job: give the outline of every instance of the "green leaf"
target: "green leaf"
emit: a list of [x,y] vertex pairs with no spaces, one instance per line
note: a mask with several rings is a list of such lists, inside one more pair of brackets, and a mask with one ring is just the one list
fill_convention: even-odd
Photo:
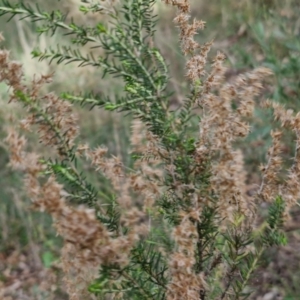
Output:
[[107,31],[106,27],[101,23],[98,23],[97,26],[96,26],[100,34],[101,33],[106,33]]
[[51,267],[52,263],[56,260],[55,259],[52,253],[53,252],[48,251],[47,251],[43,253],[42,256],[42,260],[45,267],[47,268]]

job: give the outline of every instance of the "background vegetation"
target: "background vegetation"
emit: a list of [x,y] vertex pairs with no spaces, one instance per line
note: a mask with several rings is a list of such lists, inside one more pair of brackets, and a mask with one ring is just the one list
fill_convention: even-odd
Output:
[[[207,28],[197,37],[201,43],[214,38],[213,51],[220,50],[226,54],[229,67],[227,74],[229,81],[231,76],[260,65],[270,67],[276,75],[265,91],[266,95],[299,112],[300,105],[300,5],[298,0],[241,0],[237,1],[233,0],[193,0],[193,15],[207,22]],[[5,145],[0,142],[0,299],[8,299],[68,299],[60,282],[60,269],[56,262],[61,244],[60,238],[54,235],[49,216],[30,211],[27,199],[19,189],[21,180],[18,175],[7,168],[8,153]],[[46,48],[48,41],[42,36],[38,39],[33,32],[36,28],[30,23],[19,23],[17,18],[8,24],[3,16],[0,20],[0,27],[6,39],[2,46],[12,51],[12,56],[23,63],[26,75],[29,79],[35,74],[55,70],[55,81],[47,87],[58,94],[69,89],[83,92],[92,90],[95,94],[108,93],[109,88],[113,92],[119,89],[117,80],[113,83],[101,78],[100,73],[89,67],[78,68],[73,65],[65,66],[38,62],[31,57],[32,48]],[[255,277],[255,288],[254,299],[270,300],[275,299],[300,299],[300,255],[298,250],[300,246],[300,219],[299,210],[295,210],[293,216],[294,222],[288,233],[289,245],[271,250],[267,253]],[[126,163],[129,159],[126,154],[129,142],[129,116],[108,113],[95,109],[93,111],[77,106],[80,116],[81,136],[92,145],[105,144],[113,154],[120,155]],[[170,26],[175,12],[159,3],[156,8],[159,18],[156,37],[156,43],[168,61],[172,79],[170,88],[178,92],[172,97],[172,103],[175,107],[181,104],[184,96],[183,92],[188,89],[184,80],[184,61],[178,45],[178,35],[174,26]],[[271,116],[257,110],[252,121],[253,129],[244,145],[241,145],[248,157],[247,168],[252,172],[248,179],[249,194],[258,181],[257,166],[264,161],[265,153],[271,142],[269,135],[272,120]],[[31,1],[26,3],[37,3],[45,9],[58,7],[80,22],[96,22],[92,18],[78,13],[79,1]],[[9,116],[13,109],[14,116],[23,114],[18,108],[7,104],[7,87],[0,83],[0,141],[5,136],[4,127],[14,120]],[[294,139],[292,135],[285,135],[287,157]],[[56,33],[52,38],[53,43],[62,41],[63,37]],[[261,207],[261,215],[265,214],[266,207]],[[99,184],[99,180],[94,178],[95,185]]]

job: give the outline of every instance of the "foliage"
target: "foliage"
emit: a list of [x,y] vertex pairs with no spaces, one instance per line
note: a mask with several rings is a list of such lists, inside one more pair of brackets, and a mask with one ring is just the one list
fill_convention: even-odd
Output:
[[[21,67],[8,59],[8,53],[2,50],[0,79],[13,89],[11,101],[22,103],[28,115],[21,123],[23,129],[36,128],[42,143],[55,152],[41,157],[26,148],[26,139],[13,130],[9,131],[6,141],[10,149],[11,165],[25,173],[24,183],[34,207],[53,216],[57,231],[65,241],[61,258],[66,280],[66,289],[72,299],[82,299],[88,292],[101,299],[107,296],[124,299],[246,299],[249,295],[249,282],[264,250],[273,245],[283,245],[287,243],[282,227],[289,210],[298,200],[299,184],[294,184],[299,172],[298,146],[295,152],[293,166],[288,170],[285,184],[280,185],[277,176],[281,168],[280,149],[281,132],[273,130],[267,165],[263,167],[261,184],[253,198],[246,195],[242,154],[232,145],[249,134],[249,124],[244,120],[254,112],[254,97],[260,96],[264,79],[271,74],[267,68],[260,68],[236,78],[232,85],[225,81],[224,54],[217,54],[211,67],[207,67],[207,58],[212,42],[200,46],[193,38],[198,30],[204,28],[204,22],[196,20],[189,24],[189,2],[165,1],[179,9],[175,21],[179,27],[182,52],[186,58],[186,76],[191,88],[182,106],[175,110],[170,109],[169,75],[167,65],[154,41],[156,18],[153,14],[154,0],[131,0],[118,4],[113,3],[100,5],[86,0],[80,8],[81,13],[107,13],[109,22],[98,22],[95,26],[77,25],[75,19],[68,24],[66,16],[58,10],[48,13],[23,3],[15,4],[5,0],[0,8],[0,15],[21,16],[39,24],[37,34],[52,34],[61,29],[71,40],[73,47],[59,46],[55,49],[33,49],[32,57],[51,62],[77,63],[78,67],[91,66],[103,69],[103,77],[110,76],[112,81],[117,77],[122,81],[123,91],[113,96],[81,95],[64,92],[58,97],[52,93],[43,95],[40,87],[52,80],[50,75],[43,75],[27,86],[23,84]],[[131,154],[132,166],[125,166],[119,157],[110,157],[103,145],[93,149],[78,140],[78,117],[73,113],[71,102],[98,108],[131,114],[134,120],[132,125]],[[282,107],[270,102],[264,102],[264,108],[273,108],[275,118],[298,135],[299,116],[288,113]],[[93,172],[101,174],[108,187],[105,191],[99,190],[90,181],[85,167],[88,163],[94,168]],[[264,201],[270,203],[269,214],[260,232],[256,226],[259,204]],[[80,48],[86,45],[103,51],[101,55],[83,54]],[[193,131],[192,121],[199,117],[200,133]]]

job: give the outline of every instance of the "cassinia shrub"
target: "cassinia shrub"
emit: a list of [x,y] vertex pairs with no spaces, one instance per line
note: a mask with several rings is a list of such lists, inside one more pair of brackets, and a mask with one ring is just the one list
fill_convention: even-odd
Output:
[[[106,14],[106,20],[93,26],[77,25],[75,20],[68,23],[65,16],[59,11],[48,13],[23,3],[13,4],[9,1],[3,1],[0,14],[27,18],[39,24],[37,34],[55,33],[59,29],[69,37],[73,46],[60,46],[55,49],[33,50],[33,57],[44,60],[95,66],[103,70],[103,76],[110,76],[112,83],[117,76],[122,83],[123,92],[113,97],[83,93],[79,96],[66,91],[59,96],[54,93],[43,94],[41,87],[52,80],[52,75],[42,75],[33,79],[30,85],[24,84],[21,64],[10,60],[8,51],[0,51],[0,81],[4,81],[12,91],[10,101],[22,103],[27,112],[27,118],[21,121],[19,129],[9,129],[6,141],[10,150],[10,165],[24,173],[24,184],[34,208],[51,214],[56,229],[64,241],[61,257],[67,291],[71,299],[88,299],[92,294],[100,299],[245,299],[251,294],[250,279],[264,250],[272,245],[281,245],[287,243],[282,228],[291,207],[297,203],[300,190],[299,175],[300,165],[299,148],[300,116],[271,101],[258,101],[266,109],[273,109],[275,118],[297,135],[297,142],[293,165],[287,172],[286,180],[282,183],[277,176],[281,168],[281,131],[272,131],[273,143],[268,152],[267,164],[261,167],[263,180],[252,197],[246,193],[246,175],[244,170],[242,152],[234,147],[234,143],[248,135],[250,127],[245,119],[253,114],[256,99],[261,96],[264,80],[272,74],[267,68],[259,68],[239,76],[229,83],[225,77],[224,55],[220,52],[209,64],[208,55],[212,42],[200,45],[194,38],[198,31],[204,29],[205,21],[191,20],[189,0],[164,0],[166,4],[173,5],[177,12],[174,21],[179,30],[181,48],[186,60],[186,77],[191,87],[182,106],[174,110],[170,109],[171,92],[168,87],[169,77],[167,65],[154,41],[156,18],[153,14],[154,0],[128,0],[120,3],[86,0],[80,7],[81,13]],[[127,112],[133,116],[130,154],[132,165],[125,166],[120,158],[109,155],[107,148],[100,146],[93,149],[79,140],[78,117],[71,106],[74,102],[111,111]],[[55,154],[45,158],[27,148],[26,138],[17,132],[21,130],[36,130],[42,144],[55,149]],[[101,192],[89,182],[86,175],[87,169],[82,167],[87,162],[110,181],[109,192]],[[262,201],[270,202],[269,215],[260,227],[257,210]],[[79,47],[86,45],[103,49],[100,56],[83,54]],[[194,131],[192,123],[198,117],[200,131]]]

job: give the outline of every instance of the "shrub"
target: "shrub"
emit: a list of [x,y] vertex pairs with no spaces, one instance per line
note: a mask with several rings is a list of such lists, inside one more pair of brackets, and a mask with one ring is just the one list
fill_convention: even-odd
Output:
[[[246,194],[246,175],[243,168],[243,153],[233,145],[248,135],[251,130],[246,118],[253,114],[256,99],[261,97],[264,80],[273,73],[264,66],[238,76],[230,83],[225,80],[225,56],[219,52],[210,65],[208,56],[212,41],[200,46],[194,38],[197,32],[205,28],[205,22],[197,20],[190,21],[190,6],[188,1],[167,0],[163,1],[176,7],[177,13],[174,22],[178,25],[182,52],[186,58],[186,77],[190,85],[190,91],[181,107],[174,110],[170,108],[171,91],[168,86],[169,78],[167,65],[154,41],[156,18],[153,14],[154,0],[131,0],[121,3],[95,3],[87,1],[80,8],[81,13],[108,14],[107,20],[92,26],[77,25],[75,21],[68,22],[60,10],[49,13],[34,9],[24,3],[14,4],[4,0],[0,15],[8,14],[41,22],[36,31],[40,34],[52,33],[62,29],[75,47],[60,46],[56,49],[33,50],[32,54],[36,58],[102,68],[104,76],[111,76],[112,84],[117,76],[122,81],[123,91],[113,97],[88,94],[75,95],[67,91],[58,96],[53,93],[44,94],[41,88],[52,80],[52,74],[33,78],[31,84],[24,84],[21,64],[10,60],[7,51],[0,51],[0,77],[11,89],[10,101],[22,103],[28,115],[17,128],[9,128],[6,140],[10,150],[10,165],[24,174],[24,185],[35,209],[46,212],[53,217],[55,228],[64,241],[61,257],[67,291],[71,299],[87,299],[90,294],[100,298],[144,299],[246,299],[251,293],[249,282],[264,250],[273,245],[281,245],[287,243],[282,226],[289,220],[289,209],[297,203],[300,187],[298,180],[300,159],[297,146],[294,152],[293,165],[286,172],[286,180],[282,183],[278,176],[282,168],[281,143],[282,131],[274,130],[271,134],[273,142],[268,152],[267,165],[261,166],[262,176],[261,184],[253,196]],[[109,111],[127,112],[132,116],[130,161],[126,166],[119,157],[109,155],[108,149],[101,145],[93,149],[78,138],[78,118],[71,105],[76,102],[91,108],[99,107]],[[274,118],[280,121],[282,126],[294,132],[299,142],[299,115],[270,100],[260,100],[261,106],[274,111]],[[51,149],[48,156],[42,156],[27,147],[25,136],[19,134],[19,130],[36,132],[42,144]],[[258,210],[262,202],[269,202],[269,214],[261,225],[258,220]],[[96,188],[88,179],[90,174],[101,173],[105,188]],[[86,44],[103,50],[100,56],[82,54],[80,48]],[[195,119],[199,124],[199,130],[194,130]],[[94,172],[86,168],[87,163],[94,167]]]

